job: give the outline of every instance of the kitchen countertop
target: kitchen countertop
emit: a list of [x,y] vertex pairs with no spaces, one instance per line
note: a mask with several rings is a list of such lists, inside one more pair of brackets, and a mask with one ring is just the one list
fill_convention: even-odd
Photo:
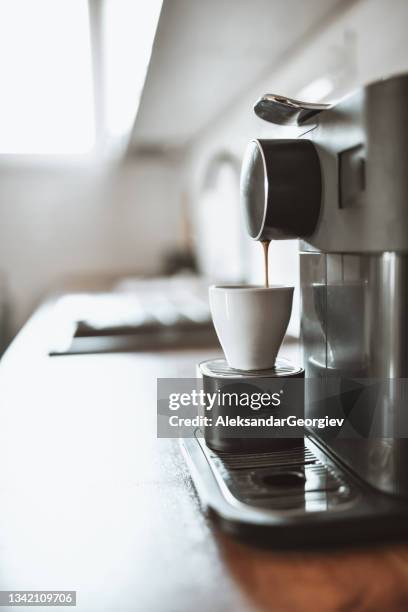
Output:
[[4,356],[0,369],[0,589],[77,590],[77,610],[158,612],[276,610],[281,611],[393,611],[408,609],[408,546],[394,545],[328,552],[281,553],[248,547],[218,532],[202,510],[175,440],[156,439],[156,377],[194,376],[195,363],[216,353],[212,351],[187,351],[152,353],[49,357],[47,351],[58,322],[53,319],[52,305],[45,305],[31,319]]

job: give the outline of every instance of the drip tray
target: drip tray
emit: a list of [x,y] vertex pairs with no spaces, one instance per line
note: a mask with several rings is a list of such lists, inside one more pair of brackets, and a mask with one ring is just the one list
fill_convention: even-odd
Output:
[[236,501],[256,507],[283,510],[314,511],[336,509],[342,504],[351,502],[356,493],[346,481],[339,471],[324,464],[307,446],[284,451],[256,454],[251,453],[241,454],[217,453],[210,450],[201,440],[200,445],[214,471],[214,475],[219,483],[227,488]]
[[253,539],[279,547],[325,546],[340,543],[385,539],[408,534],[408,502],[375,491],[356,479],[334,462],[313,439],[305,439],[305,445],[281,451],[237,453],[215,452],[207,447],[201,433],[198,429],[194,438],[182,440],[181,445],[195,485],[203,504],[224,530],[241,537]]

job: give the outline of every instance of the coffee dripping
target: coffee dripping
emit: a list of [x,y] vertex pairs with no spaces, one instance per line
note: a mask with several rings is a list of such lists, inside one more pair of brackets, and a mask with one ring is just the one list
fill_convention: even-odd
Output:
[[268,258],[270,242],[271,241],[265,240],[261,242],[263,248],[264,264],[264,284],[267,289],[269,286],[269,256]]
[[[334,106],[305,103],[282,96],[264,95],[254,106],[257,115],[268,122],[297,129],[297,138],[251,140],[243,159],[241,179],[241,203],[245,226],[250,237],[263,243],[265,261],[266,244],[272,240],[300,239],[301,346],[305,371],[305,417],[342,417],[345,425],[335,436],[309,427],[303,448],[272,450],[255,438],[248,446],[233,443],[223,449],[223,440],[186,440],[182,443],[198,489],[222,528],[241,537],[259,538],[272,546],[297,547],[386,540],[408,536],[408,442],[404,393],[400,382],[408,378],[408,206],[408,138],[408,75],[404,74],[366,86]],[[221,381],[232,374],[221,367],[208,373],[208,379]]]

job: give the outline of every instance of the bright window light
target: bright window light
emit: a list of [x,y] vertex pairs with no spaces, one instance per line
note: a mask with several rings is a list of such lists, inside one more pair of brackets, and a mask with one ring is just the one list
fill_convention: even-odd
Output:
[[0,71],[1,85],[0,108],[0,154],[80,154],[89,152],[94,144],[94,114],[92,72],[88,4],[86,0],[0,0]]
[[128,135],[133,125],[145,79],[162,4],[162,0],[105,0],[104,9],[103,31],[104,35],[104,56],[105,72],[104,76],[105,88],[105,124],[108,135],[115,137],[124,137]]

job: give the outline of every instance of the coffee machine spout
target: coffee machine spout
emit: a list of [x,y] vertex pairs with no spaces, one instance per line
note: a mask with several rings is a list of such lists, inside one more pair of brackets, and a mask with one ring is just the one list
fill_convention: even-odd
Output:
[[245,226],[249,236],[255,240],[268,241],[275,239],[306,238],[313,233],[318,223],[322,194],[321,170],[319,156],[315,146],[311,141],[304,139],[253,139],[248,145],[242,164],[240,192],[241,207]]

